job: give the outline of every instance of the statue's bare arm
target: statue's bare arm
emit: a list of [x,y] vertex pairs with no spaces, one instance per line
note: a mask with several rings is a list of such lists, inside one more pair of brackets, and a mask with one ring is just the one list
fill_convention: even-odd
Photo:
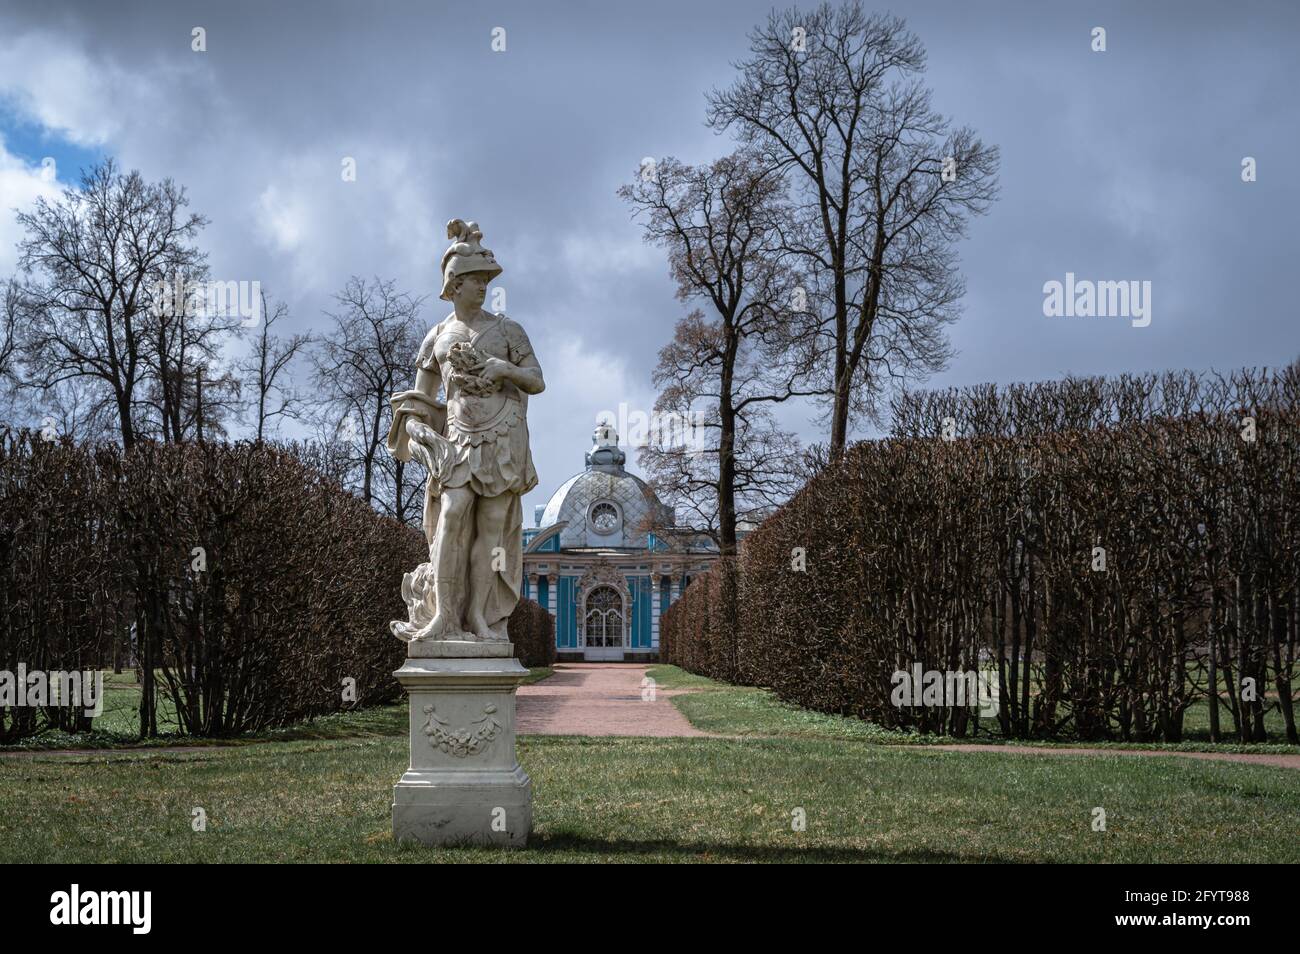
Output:
[[540,393],[545,389],[545,383],[541,368],[535,356],[530,353],[516,365],[508,361],[494,357],[487,360],[481,375],[489,381],[509,381],[526,394],[533,395]]

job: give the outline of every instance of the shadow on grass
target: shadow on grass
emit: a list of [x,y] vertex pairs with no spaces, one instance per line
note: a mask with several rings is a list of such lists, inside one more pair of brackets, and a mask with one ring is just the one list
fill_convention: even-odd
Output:
[[[1016,859],[988,853],[956,853],[926,849],[895,851],[885,849],[808,846],[750,845],[738,843],[683,843],[669,839],[636,840],[594,837],[561,830],[555,832],[531,835],[526,848],[512,849],[529,853],[559,856],[553,859],[562,862],[566,855],[583,856],[594,854],[615,857],[651,858],[668,856],[668,860],[815,863],[867,863],[874,862],[903,863],[1013,863]],[[485,848],[484,852],[489,853],[495,849]]]

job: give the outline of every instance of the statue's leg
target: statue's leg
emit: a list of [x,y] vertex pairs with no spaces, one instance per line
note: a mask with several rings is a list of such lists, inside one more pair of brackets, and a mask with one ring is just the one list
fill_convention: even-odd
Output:
[[461,613],[468,585],[467,568],[469,553],[469,533],[474,519],[475,495],[468,486],[443,490],[434,544],[434,562],[436,613],[429,633],[433,639],[463,639],[467,637],[461,625]]
[[503,536],[512,496],[508,493],[489,498],[479,498],[475,518],[475,538],[470,558],[471,579],[469,608],[466,617],[466,626],[480,640],[493,640],[498,637],[490,630],[484,611],[505,555]]

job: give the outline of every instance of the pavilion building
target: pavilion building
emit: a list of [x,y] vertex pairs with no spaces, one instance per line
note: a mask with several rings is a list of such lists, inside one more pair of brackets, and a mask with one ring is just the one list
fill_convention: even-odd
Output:
[[696,575],[707,570],[719,553],[709,536],[676,528],[673,511],[661,503],[648,484],[625,469],[626,457],[612,426],[602,425],[595,429],[592,450],[585,454],[585,469],[563,483],[546,504],[535,509],[534,526],[523,530],[524,568],[523,595],[545,606],[554,618],[558,659],[562,661],[652,661],[658,658],[660,617]]

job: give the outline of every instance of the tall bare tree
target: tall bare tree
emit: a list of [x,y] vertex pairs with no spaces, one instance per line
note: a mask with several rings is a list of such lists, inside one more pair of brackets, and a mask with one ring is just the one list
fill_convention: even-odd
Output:
[[798,213],[787,235],[786,250],[803,261],[811,283],[806,292],[821,314],[807,329],[820,350],[820,381],[830,421],[830,458],[839,459],[855,415],[874,412],[880,396],[894,381],[923,376],[944,366],[950,355],[945,326],[959,317],[964,284],[957,270],[954,247],[971,215],[984,212],[995,196],[998,150],[982,143],[968,127],[955,129],[932,107],[930,93],[920,80],[927,62],[922,45],[898,17],[865,13],[859,0],[842,5],[776,12],[751,34],[750,58],[742,62],[734,85],[710,94],[708,118],[715,130],[732,130],[791,181]]
[[322,337],[313,350],[316,378],[322,390],[325,436],[345,448],[353,471],[358,474],[356,489],[367,502],[384,512],[405,514],[410,505],[406,497],[412,478],[398,467],[388,493],[381,493],[377,478],[381,476],[390,411],[388,400],[406,376],[422,335],[417,319],[424,299],[399,291],[394,281],[352,277],[335,297],[338,308],[326,314],[333,320],[333,329]]
[[666,498],[685,505],[715,538],[724,556],[736,553],[737,522],[773,505],[793,488],[794,438],[778,433],[767,408],[804,392],[795,384],[808,369],[789,345],[789,308],[795,281],[781,262],[781,223],[789,217],[780,174],[764,166],[755,155],[740,152],[701,166],[689,166],[669,157],[619,191],[643,222],[645,240],[666,249],[680,300],[706,304],[676,323],[674,340],[662,350],[653,380],[661,390],[655,409],[660,419],[687,419],[710,436],[687,447],[670,431],[642,451],[641,460]]
[[80,441],[93,442],[112,438],[117,430],[109,408],[97,394],[80,379],[62,381],[43,390],[25,388],[20,346],[25,310],[22,286],[12,277],[5,287],[0,304],[0,428],[31,428],[47,438],[65,435]]
[[11,279],[6,285],[0,305],[0,385],[16,383],[17,377],[18,339],[17,330],[19,325],[20,291],[17,282]]
[[[655,403],[661,421],[676,413],[684,422],[690,414],[691,427],[700,429],[699,445],[693,437],[652,440],[640,449],[639,461],[661,500],[672,509],[677,527],[663,530],[687,528],[710,537],[724,555],[735,555],[740,530],[758,525],[798,488],[797,458],[800,448],[796,436],[779,427],[768,408],[756,406],[736,418],[733,434],[735,447],[741,448],[729,466],[731,493],[729,508],[722,504],[726,498],[719,493],[722,459],[719,449],[721,428],[716,404],[680,410],[666,398],[668,390]],[[724,514],[728,520],[730,539],[723,534]]]
[[20,290],[16,281],[12,279],[5,286],[0,304],[0,424],[14,426],[18,424],[17,390],[21,380],[18,371],[18,336],[20,305]]
[[207,290],[221,285],[209,283],[208,269],[197,255],[176,258],[168,272],[169,293],[156,289],[145,321],[148,331],[147,365],[148,383],[143,404],[151,413],[140,423],[163,441],[176,443],[192,438],[204,439],[225,434],[225,425],[237,409],[240,382],[222,360],[222,346],[241,331],[240,317],[228,303],[221,303]]
[[169,432],[164,432],[164,440],[198,440],[225,439],[228,435],[228,427],[236,418],[242,405],[242,383],[233,372],[217,360],[192,360],[184,369],[184,377],[177,376],[172,398],[178,423],[176,431],[178,438],[172,438]]
[[282,418],[295,418],[302,409],[302,400],[286,379],[292,364],[309,346],[312,340],[309,334],[294,334],[284,339],[274,334],[274,328],[288,317],[288,305],[280,300],[272,306],[262,291],[262,319],[252,339],[252,353],[238,365],[248,394],[249,407],[252,411],[256,441],[263,442],[267,431]]
[[157,335],[159,323],[151,313],[155,288],[177,270],[201,268],[202,260],[192,243],[207,220],[188,211],[185,190],[169,180],[149,184],[136,171],[121,173],[111,158],[84,172],[79,188],[69,188],[53,201],[40,197],[32,211],[17,215],[26,234],[19,244],[19,264],[26,275],[21,294],[25,325],[20,345],[27,386],[46,391],[71,380],[92,387],[98,400],[114,408],[122,441],[127,448],[135,444],[140,428],[136,415],[143,384],[153,371],[163,371],[159,386],[167,387],[171,344]]

